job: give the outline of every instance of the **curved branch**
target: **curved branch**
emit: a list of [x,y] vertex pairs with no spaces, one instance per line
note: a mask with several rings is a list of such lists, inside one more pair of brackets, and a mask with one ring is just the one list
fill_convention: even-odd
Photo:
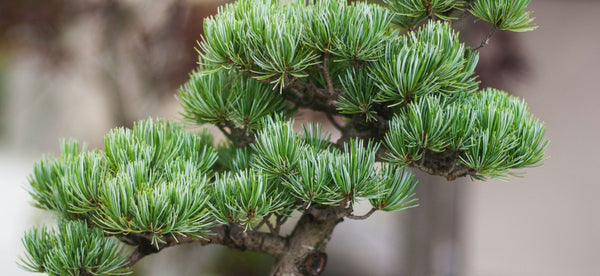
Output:
[[487,45],[492,36],[495,34],[498,29],[497,29],[495,25],[494,24],[486,36],[482,41],[479,46],[478,45],[475,49],[474,47],[473,50],[477,50]]
[[231,224],[224,224],[213,227],[210,234],[197,237],[179,234],[175,234],[164,236],[159,244],[152,244],[152,233],[140,233],[127,235],[128,240],[133,240],[137,241],[137,245],[135,249],[129,257],[129,266],[133,266],[138,261],[144,257],[151,254],[157,253],[166,248],[178,245],[184,243],[200,243],[201,245],[216,244],[220,244],[230,248],[243,251],[248,250],[256,252],[268,254],[277,258],[285,253],[286,243],[286,239],[278,235],[255,231],[244,231],[244,228]]
[[334,88],[333,81],[329,73],[328,66],[328,61],[329,55],[330,54],[326,53],[321,57],[323,58],[322,65],[320,65],[321,69],[327,85],[327,89],[329,94],[329,97],[331,97],[335,98],[335,93]]
[[343,131],[344,128],[337,122],[335,120],[331,114],[330,113],[326,113],[326,116],[327,118],[337,130],[342,131]]
[[[460,151],[455,151],[447,150],[443,152],[436,152],[428,151],[424,152],[423,157],[418,160],[414,160],[408,164],[409,166],[420,170],[429,174],[441,176],[450,181],[457,179],[458,177],[471,176],[478,174],[476,170],[468,167],[459,161]],[[387,162],[388,150],[384,147],[380,147],[376,155],[376,161],[381,162]]]
[[352,214],[348,214],[345,216],[351,219],[360,220],[368,219],[366,218],[370,217],[377,209],[376,208],[372,208],[370,211],[363,215],[357,216]]

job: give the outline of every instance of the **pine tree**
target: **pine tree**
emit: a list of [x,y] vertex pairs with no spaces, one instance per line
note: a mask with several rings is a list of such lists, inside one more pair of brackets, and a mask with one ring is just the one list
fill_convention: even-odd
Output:
[[[63,141],[59,157],[46,156],[35,164],[29,180],[31,194],[37,207],[50,210],[59,218],[56,229],[43,227],[30,230],[23,239],[26,250],[20,264],[27,270],[55,275],[126,275],[140,258],[182,243],[220,244],[233,249],[255,251],[273,256],[276,262],[272,275],[316,275],[323,271],[327,260],[326,246],[336,225],[345,219],[365,219],[376,211],[395,211],[416,207],[414,168],[452,180],[466,176],[476,179],[505,178],[517,169],[541,165],[547,144],[542,123],[530,114],[524,101],[493,88],[481,88],[474,72],[478,59],[478,52],[496,31],[526,32],[536,28],[527,7],[529,0],[386,0],[387,7],[336,0],[303,1],[241,0],[220,8],[218,14],[205,20],[205,35],[199,43],[199,67],[177,94],[186,123],[216,125],[228,139],[216,146],[209,132],[189,132],[182,123],[150,118],[136,123],[131,129],[115,128],[104,137],[104,150],[90,150],[75,140]],[[471,48],[460,42],[453,24],[469,13],[490,24],[491,30],[478,47]],[[301,108],[323,112],[339,130],[342,138],[334,142],[316,123],[296,126],[293,119]],[[373,207],[366,215],[354,214],[354,203],[367,199]],[[279,229],[292,217],[293,231],[284,235]],[[333,116],[345,119],[342,125]]]

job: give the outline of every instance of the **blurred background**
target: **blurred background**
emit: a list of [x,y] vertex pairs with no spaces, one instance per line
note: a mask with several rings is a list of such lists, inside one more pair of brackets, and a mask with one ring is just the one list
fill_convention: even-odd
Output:
[[[337,227],[328,248],[329,260],[325,275],[466,275],[471,276],[600,275],[600,180],[594,172],[599,165],[600,148],[594,145],[600,140],[600,96],[596,82],[600,76],[600,26],[596,18],[600,8],[599,1],[537,1],[530,5],[540,29],[522,34],[498,33],[482,51],[478,70],[484,86],[492,85],[524,98],[536,116],[546,122],[547,135],[551,141],[545,166],[526,170],[524,178],[511,178],[509,182],[460,180],[451,182],[421,174],[418,195],[421,207],[394,213],[377,213],[365,221],[346,221]],[[131,126],[133,122],[150,116],[181,120],[174,94],[197,64],[197,54],[194,49],[202,31],[202,18],[216,12],[217,7],[228,1],[186,0],[143,1],[139,0],[0,0],[0,174],[1,178],[0,211],[2,255],[0,259],[3,275],[36,275],[18,269],[16,262],[23,249],[19,239],[27,228],[54,220],[50,213],[33,208],[27,190],[27,177],[34,161],[43,155],[57,153],[59,138],[72,137],[101,148],[103,135],[114,126]],[[269,270],[270,258],[257,254],[233,252],[217,246],[184,245],[147,257],[137,265],[136,275],[265,275]],[[463,30],[463,40],[476,46],[487,31],[487,25],[478,23]],[[319,119],[319,114],[304,113],[312,120]],[[471,25],[473,18],[463,21]]]

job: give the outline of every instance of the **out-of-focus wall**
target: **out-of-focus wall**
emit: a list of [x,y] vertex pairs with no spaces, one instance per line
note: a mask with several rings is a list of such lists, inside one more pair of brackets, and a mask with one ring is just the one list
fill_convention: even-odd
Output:
[[468,201],[463,205],[464,218],[463,234],[465,238],[464,275],[475,276],[600,275],[600,178],[598,174],[600,150],[598,143],[600,139],[600,90],[598,82],[600,78],[600,42],[598,16],[600,1],[533,1],[531,7],[540,29],[522,35],[524,50],[529,59],[531,72],[515,86],[514,93],[524,98],[528,103],[532,112],[546,123],[547,135],[551,141],[548,151],[549,158],[544,166],[527,170],[523,178],[511,178],[510,182],[490,181],[486,183],[473,182],[467,184]]

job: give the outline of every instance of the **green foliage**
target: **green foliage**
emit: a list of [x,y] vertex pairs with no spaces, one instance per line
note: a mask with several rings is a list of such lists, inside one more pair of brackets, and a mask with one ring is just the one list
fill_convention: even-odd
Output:
[[154,121],[150,119],[136,123],[132,129],[115,128],[105,136],[105,151],[81,151],[76,141],[63,142],[62,156],[58,158],[48,157],[37,163],[30,178],[31,192],[38,207],[55,211],[59,216],[71,219],[86,219],[112,234],[121,234],[150,232],[157,243],[161,235],[172,234],[200,235],[212,224],[207,211],[207,199],[204,187],[217,156],[211,145],[212,140],[206,133],[196,134],[187,132],[175,123],[163,121]]
[[[386,40],[393,34],[388,27],[392,18],[388,11],[379,7],[358,2],[356,2],[351,6],[347,6],[341,16],[340,22],[343,27],[342,32],[338,32],[338,36],[334,37],[335,41],[334,46],[331,51],[334,55],[346,60],[359,61],[373,61],[377,59],[384,46],[379,41]],[[315,41],[309,41],[309,44],[316,45]]]
[[418,102],[408,105],[405,112],[390,121],[390,132],[386,137],[386,141],[395,156],[399,159],[401,164],[407,165],[414,160],[422,159],[424,150],[438,152],[444,151],[452,136],[448,131],[449,121],[445,119],[453,116],[449,113],[450,109],[444,109],[443,104],[438,97],[427,97]]
[[475,122],[475,128],[473,134],[473,146],[467,149],[461,159],[466,165],[477,170],[481,175],[502,176],[507,173],[509,169],[530,167],[540,165],[544,158],[544,153],[548,143],[544,136],[545,132],[543,124],[528,112],[525,102],[515,97],[510,96],[504,92],[493,89],[487,89],[478,94],[470,100],[469,105],[480,107],[474,110]]
[[318,154],[308,154],[308,156],[300,160],[298,167],[298,174],[288,177],[283,183],[291,192],[293,196],[305,202],[305,208],[310,207],[312,203],[327,205],[333,205],[339,203],[343,198],[339,192],[339,188],[334,185],[329,165],[333,162],[333,154],[326,152]]
[[427,150],[435,152],[453,151],[458,155],[462,164],[476,171],[476,178],[491,177],[503,177],[509,173],[508,169],[515,169],[539,165],[544,159],[543,155],[548,142],[544,137],[544,126],[528,112],[526,105],[522,100],[495,89],[487,89],[470,97],[451,103],[445,103],[437,98],[429,97],[408,105],[407,111],[390,122],[390,130],[385,139],[388,148],[390,161],[402,165],[408,165],[423,158],[423,153]]
[[380,191],[378,196],[369,200],[373,207],[379,210],[388,211],[396,211],[416,207],[415,189],[418,182],[414,180],[414,175],[408,170],[392,165],[385,165],[382,169],[376,183],[377,189]]
[[530,17],[533,12],[527,12],[525,11],[531,0],[476,0],[473,4],[471,12],[474,16],[482,20],[492,23],[497,29],[518,32],[522,32],[531,31],[537,28],[533,23],[534,18]]
[[213,185],[213,199],[212,210],[217,219],[223,223],[239,223],[251,229],[253,223],[260,221],[262,218],[281,209],[283,202],[280,195],[273,189],[269,189],[266,177],[251,170],[245,170],[235,174],[225,173],[221,176],[217,177]]
[[285,123],[275,122],[269,119],[266,123],[265,128],[258,133],[256,143],[252,145],[255,155],[254,161],[251,166],[255,169],[272,178],[280,178],[294,172],[296,169],[302,153],[307,150],[307,147],[293,129],[293,121]]
[[[278,237],[279,226],[296,211],[310,214],[311,219],[364,218],[353,214],[353,203],[368,199],[374,210],[397,211],[416,206],[415,190],[417,182],[408,166],[451,179],[467,175],[480,179],[515,174],[513,170],[541,164],[548,143],[543,124],[531,115],[524,101],[492,88],[480,90],[475,70],[479,57],[477,51],[460,42],[458,33],[448,21],[467,10],[479,18],[494,24],[494,30],[528,31],[534,28],[529,12],[524,11],[529,1],[510,1],[388,0],[389,9],[363,3],[347,4],[345,0],[289,1],[263,0],[240,0],[220,8],[218,14],[205,20],[205,34],[199,45],[200,65],[178,92],[183,118],[193,124],[214,124],[229,138],[215,149],[211,135],[205,132],[194,133],[173,122],[149,119],[136,123],[132,129],[115,128],[104,137],[104,150],[88,150],[76,141],[63,142],[60,157],[47,156],[35,163],[29,182],[36,206],[53,212],[61,218],[57,232],[42,228],[28,232],[23,240],[28,253],[23,262],[26,269],[56,275],[120,275],[128,273],[126,261],[114,236],[129,244],[142,243],[144,255],[179,242],[179,238],[212,242],[211,235],[229,235],[231,230],[245,229],[244,238],[219,237],[230,246],[245,249],[247,240],[255,242],[263,224],[269,227],[271,238],[284,240],[287,247],[293,237]],[[316,124],[306,123],[298,132],[291,117],[299,108],[309,108],[345,119],[339,127],[341,138],[336,142]],[[394,28],[393,24],[410,29],[405,34]],[[429,22],[417,28],[427,17]]]
[[207,74],[202,71],[197,71],[192,74],[190,80],[179,90],[179,100],[184,109],[183,117],[196,124],[208,123],[216,125],[229,122],[241,128],[256,130],[262,119],[267,115],[284,111],[289,108],[281,96],[272,92],[269,86],[243,75],[221,71],[211,74]]
[[441,94],[448,97],[456,95],[462,96],[474,92],[478,88],[478,83],[472,75],[477,61],[477,55],[467,50],[458,40],[458,36],[447,23],[431,23],[416,31],[408,33],[405,39],[390,42],[387,47],[385,53],[370,69],[370,75],[381,92],[379,100],[385,102],[391,102],[391,106],[407,103],[430,94]]
[[206,177],[196,169],[191,161],[173,162],[160,180],[158,174],[147,174],[152,171],[143,162],[135,162],[106,182],[101,198],[103,204],[95,217],[96,223],[109,234],[145,233],[153,233],[153,244],[157,245],[162,235],[171,234],[180,234],[198,236],[207,232],[212,223],[207,208],[208,195],[203,187],[208,183]]
[[297,15],[302,12],[301,7],[303,1],[290,1],[290,3],[283,4],[276,1],[262,1],[240,0],[234,5],[228,5],[219,10],[219,14],[204,21],[205,39],[200,43],[202,60],[219,70],[220,68],[237,69],[254,74],[258,80],[268,80],[277,87],[285,87],[286,77],[306,77],[305,69],[315,63],[316,55],[301,45],[301,38],[298,34],[302,31],[303,26]]
[[329,169],[333,178],[333,182],[345,199],[349,201],[353,201],[357,198],[370,198],[379,195],[375,183],[375,156],[379,146],[378,144],[375,145],[371,142],[366,142],[359,140],[354,140],[349,143],[344,143],[342,154],[337,154],[333,160],[329,164]]
[[368,121],[376,120],[375,115],[377,114],[373,109],[373,105],[376,101],[378,96],[378,90],[374,82],[370,80],[369,76],[367,71],[363,70],[356,72],[349,69],[347,75],[341,78],[340,82],[344,90],[344,94],[341,94],[336,104],[339,111],[343,114],[360,114],[366,117],[367,122]]
[[331,145],[330,141],[332,136],[329,134],[323,133],[320,124],[307,123],[303,125],[303,133],[302,137],[305,142],[313,151],[318,152],[329,149]]
[[76,141],[62,141],[61,151],[62,155],[58,158],[46,157],[34,164],[33,174],[29,178],[29,182],[33,190],[30,193],[34,199],[37,207],[57,211],[66,217],[74,218],[85,214],[94,209],[99,187],[99,183],[106,174],[106,162],[98,152],[80,152],[80,144]]
[[27,232],[23,238],[23,243],[27,252],[26,256],[21,259],[22,266],[26,269],[33,272],[43,272],[53,276],[71,275],[75,276],[84,273],[91,275],[126,275],[132,273],[129,269],[124,267],[128,261],[119,242],[114,239],[105,237],[100,229],[88,226],[84,221],[69,221],[59,220],[57,232],[45,227],[35,228]]
[[450,13],[455,10],[461,10],[465,5],[466,1],[446,0],[431,0],[427,1],[417,0],[383,0],[395,14],[394,23],[405,28],[411,28],[417,25],[425,19],[428,18],[439,18],[445,20],[456,19],[450,15]]

